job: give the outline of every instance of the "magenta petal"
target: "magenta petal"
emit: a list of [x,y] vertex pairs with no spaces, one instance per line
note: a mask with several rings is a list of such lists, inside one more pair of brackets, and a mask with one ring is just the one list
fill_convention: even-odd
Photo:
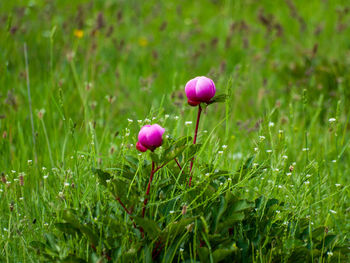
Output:
[[211,98],[215,95],[215,90],[216,92],[215,86],[212,80],[206,77],[200,77],[197,82],[196,85],[196,96],[200,102],[209,102]]
[[[153,151],[153,150],[161,145],[162,145],[162,136],[166,130],[157,124],[153,124],[155,125],[146,125],[142,127],[139,133],[138,137],[139,141],[138,142],[144,147]],[[140,145],[139,145],[140,149],[138,150],[142,149]]]
[[185,89],[186,97],[192,101],[196,101],[197,100],[196,93],[196,84],[199,77],[195,77],[197,78],[192,79],[186,83]]
[[141,152],[146,152],[147,150],[148,149],[144,146],[138,141],[136,144],[137,151],[138,150]]

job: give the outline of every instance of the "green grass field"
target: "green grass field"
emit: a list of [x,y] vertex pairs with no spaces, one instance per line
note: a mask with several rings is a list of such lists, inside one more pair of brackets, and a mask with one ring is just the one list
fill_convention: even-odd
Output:
[[[346,0],[248,0],[154,1],[120,0],[72,1],[14,0],[0,3],[0,262],[308,262],[350,262],[350,124],[350,2]],[[175,138],[194,135],[197,110],[187,104],[184,86],[188,80],[201,75],[214,79],[218,94],[227,94],[226,102],[209,105],[201,118],[198,142],[200,146],[194,150],[189,139],[178,156],[184,171],[171,162],[157,173],[153,182],[145,219],[139,216],[151,167],[149,153],[140,154],[135,147],[140,127],[148,123],[160,123],[166,130],[165,135]],[[193,174],[193,187],[187,187],[189,159],[193,150],[196,157]],[[117,201],[119,196],[132,211],[129,216]],[[161,156],[169,140],[155,152]]]

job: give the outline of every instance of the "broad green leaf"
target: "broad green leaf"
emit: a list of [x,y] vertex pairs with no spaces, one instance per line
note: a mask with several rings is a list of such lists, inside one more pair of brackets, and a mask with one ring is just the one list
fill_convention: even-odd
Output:
[[215,263],[219,262],[223,260],[230,255],[236,250],[232,248],[233,249],[223,248],[218,248],[220,249],[216,249],[213,253],[213,259]]
[[99,181],[103,186],[107,187],[107,180],[111,180],[112,178],[112,177],[109,173],[104,171],[100,169],[92,168],[93,173],[95,173],[98,177]]
[[59,230],[64,233],[72,235],[79,234],[81,234],[80,230],[72,225],[73,224],[67,223],[56,223],[54,226]]
[[154,239],[158,237],[161,232],[161,231],[156,222],[152,220],[146,218],[138,217],[134,217],[134,221],[135,221],[137,225],[141,226],[147,235],[152,239]]
[[208,104],[218,103],[225,102],[228,97],[228,95],[226,94],[217,94],[217,95],[213,97],[215,98],[212,98]]

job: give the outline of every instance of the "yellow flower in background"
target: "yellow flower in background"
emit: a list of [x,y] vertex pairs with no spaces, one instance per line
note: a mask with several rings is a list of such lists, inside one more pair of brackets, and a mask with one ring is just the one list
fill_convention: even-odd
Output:
[[84,34],[84,31],[83,30],[75,29],[74,32],[74,36],[78,38],[82,38]]
[[143,47],[147,46],[148,44],[148,40],[144,37],[140,37],[138,41],[139,45]]

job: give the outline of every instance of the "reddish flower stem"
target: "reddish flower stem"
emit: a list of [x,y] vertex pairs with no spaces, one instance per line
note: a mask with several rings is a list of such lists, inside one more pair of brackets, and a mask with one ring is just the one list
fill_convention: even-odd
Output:
[[[128,214],[129,214],[130,219],[134,222],[133,223],[134,228],[138,228],[137,227],[131,215],[132,212],[128,210],[124,204],[118,196],[116,199],[126,212]],[[139,229],[142,235],[143,238],[144,234],[143,231],[144,233],[144,231],[142,227],[139,228]]]
[[182,168],[180,164],[176,158],[174,159],[176,163],[180,170],[182,170]]
[[151,182],[152,184],[153,177],[156,171],[157,171],[162,167],[157,167],[159,168],[155,169],[155,164],[153,160],[152,162],[152,167],[150,176],[146,192],[146,196],[144,201],[142,213],[142,217],[144,217],[147,203],[148,203],[148,199],[150,190]]
[[[196,144],[197,137],[199,124],[201,114],[202,110],[202,109],[200,105],[199,103],[198,108],[198,112],[195,131],[194,137],[193,144]],[[194,157],[193,157],[190,164],[190,169],[189,173],[190,173],[189,183],[189,187],[191,187],[192,178],[192,174],[191,174],[193,166],[194,161]]]

